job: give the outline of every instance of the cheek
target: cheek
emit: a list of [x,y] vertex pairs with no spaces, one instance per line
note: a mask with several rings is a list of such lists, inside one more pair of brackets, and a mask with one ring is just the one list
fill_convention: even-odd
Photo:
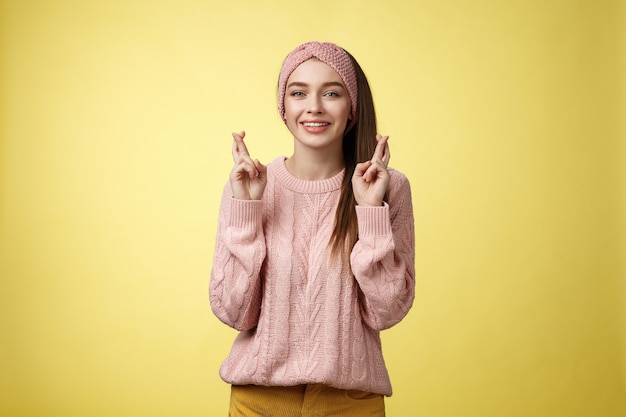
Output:
[[341,113],[347,117],[349,117],[351,113],[351,106],[350,101],[346,98],[345,100],[340,103],[338,103],[341,108]]
[[340,118],[345,119],[349,119],[351,113],[351,109],[349,103],[347,105],[345,104],[340,105],[336,110],[336,113]]
[[285,117],[287,125],[290,126],[295,124],[296,114],[293,108],[285,108]]
[[286,105],[285,108],[285,114],[284,112],[285,122],[287,127],[290,132],[295,135],[295,133],[297,129],[297,123],[298,113],[294,107],[295,106],[290,106]]
[[286,100],[285,103],[285,118],[289,119],[295,117],[298,113],[299,112],[297,106],[290,100]]

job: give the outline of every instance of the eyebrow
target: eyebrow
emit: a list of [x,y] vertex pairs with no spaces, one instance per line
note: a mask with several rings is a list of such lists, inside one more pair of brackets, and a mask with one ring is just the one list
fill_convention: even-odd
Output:
[[[323,87],[327,87],[334,86],[339,87],[345,89],[344,85],[342,83],[334,81],[330,81],[332,82],[327,82],[322,85]],[[295,81],[296,82],[289,83],[286,88],[295,87],[307,87],[308,85],[307,83]]]

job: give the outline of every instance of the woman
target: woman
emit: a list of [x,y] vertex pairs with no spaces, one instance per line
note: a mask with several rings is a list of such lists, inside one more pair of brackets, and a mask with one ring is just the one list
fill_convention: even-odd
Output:
[[278,82],[278,111],[294,138],[293,155],[276,159],[266,166],[251,158],[244,143],[245,132],[233,133],[233,167],[222,197],[209,297],[216,317],[240,332],[220,370],[221,377],[232,385],[230,416],[264,416],[384,416],[384,397],[393,393],[383,358],[379,332],[396,324],[408,313],[414,299],[414,234],[410,184],[403,174],[387,167],[390,157],[387,137],[377,134],[373,101],[367,79],[354,57],[333,43],[306,42],[291,52],[283,63]]

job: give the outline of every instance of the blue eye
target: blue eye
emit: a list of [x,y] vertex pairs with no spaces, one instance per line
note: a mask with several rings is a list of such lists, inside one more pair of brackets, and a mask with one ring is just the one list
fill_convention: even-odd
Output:
[[326,95],[332,97],[339,97],[339,94],[337,92],[331,91],[332,92],[327,92]]
[[299,97],[304,96],[304,93],[301,91],[293,91],[290,95],[295,97]]

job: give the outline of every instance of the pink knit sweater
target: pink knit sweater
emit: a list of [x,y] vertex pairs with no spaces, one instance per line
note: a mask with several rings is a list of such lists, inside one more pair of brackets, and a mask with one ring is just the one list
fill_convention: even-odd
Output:
[[297,179],[288,172],[282,156],[268,165],[268,181],[262,200],[238,200],[233,198],[229,183],[225,187],[220,210],[216,245],[210,285],[210,301],[214,314],[226,324],[240,331],[227,358],[221,366],[220,375],[227,383],[278,386],[320,383],[343,389],[352,389],[391,395],[392,389],[382,355],[379,331],[397,324],[409,311],[414,297],[414,232],[410,185],[405,175],[390,169],[389,202],[380,207],[356,207],[359,237],[350,255],[350,264],[330,260],[328,244],[332,232],[343,172],[325,180],[307,181]]

